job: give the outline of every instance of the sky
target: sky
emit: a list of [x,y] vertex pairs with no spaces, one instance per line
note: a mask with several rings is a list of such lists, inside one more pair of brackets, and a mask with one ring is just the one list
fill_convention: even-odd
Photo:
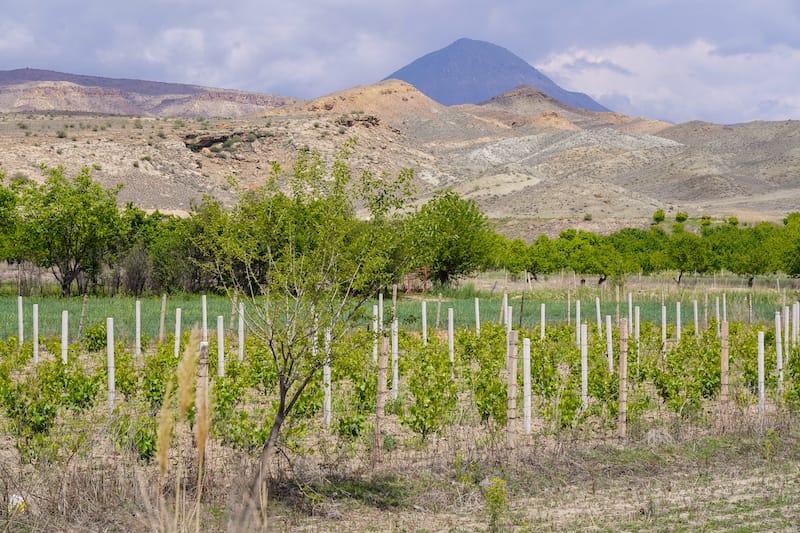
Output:
[[29,0],[7,3],[0,12],[0,70],[28,67],[90,75],[174,82],[312,98],[354,86],[375,83],[415,59],[464,37],[488,41],[509,49],[567,89],[584,92],[616,112],[677,122],[701,120],[723,123],[800,118],[800,0],[430,0],[423,2],[392,0],[239,0],[231,3],[205,0]]

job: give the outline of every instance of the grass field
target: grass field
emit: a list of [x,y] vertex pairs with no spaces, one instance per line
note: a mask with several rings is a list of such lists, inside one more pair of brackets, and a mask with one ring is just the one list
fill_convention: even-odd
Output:
[[[724,293],[729,321],[768,323],[773,320],[776,307],[782,304],[783,293],[764,289],[751,292],[700,289],[668,292],[664,294],[668,322],[674,325],[676,317],[676,302],[681,301],[681,321],[685,326],[694,320],[692,301],[698,300],[698,317],[702,324],[715,317],[717,299],[721,307]],[[421,328],[421,300],[427,301],[427,323],[432,329],[437,323],[437,307],[439,307],[439,328],[447,328],[447,309],[453,307],[456,328],[475,328],[475,296],[480,299],[481,322],[499,322],[502,292],[476,291],[469,286],[459,290],[444,291],[440,306],[438,293],[399,294],[397,314],[400,324],[409,329]],[[566,290],[542,290],[510,292],[509,298],[515,327],[532,327],[540,323],[540,303],[546,303],[546,320],[550,323],[563,323],[568,319]],[[39,331],[42,336],[60,335],[62,310],[69,311],[70,338],[75,338],[78,332],[82,298],[40,297],[23,298],[24,337],[29,340],[32,330],[32,304],[39,305]],[[135,325],[135,298],[126,296],[104,297],[90,296],[87,303],[85,327],[105,322],[106,317],[113,317],[118,338],[132,338]],[[600,296],[602,321],[608,314],[614,319],[628,316],[627,296],[623,293],[618,306],[614,291],[581,288],[570,292],[570,320],[575,321],[575,302],[580,298],[582,322],[596,323],[596,298]],[[201,295],[179,294],[168,296],[165,326],[167,332],[174,332],[176,307],[182,309],[182,330],[202,322]],[[661,323],[662,292],[640,289],[633,293],[633,305],[639,307],[642,322]],[[140,297],[143,335],[152,339],[158,335],[162,299],[156,296]],[[0,337],[16,336],[18,330],[16,296],[0,296]],[[223,315],[226,329],[231,325],[232,301],[226,296],[209,294],[207,298],[209,330],[216,328],[216,316]],[[378,301],[374,298],[367,301],[357,324],[360,328],[371,325],[372,308]],[[384,320],[389,321],[391,305],[391,290],[384,295]],[[253,301],[245,301],[246,309],[252,309]],[[748,296],[753,300],[751,316]]]

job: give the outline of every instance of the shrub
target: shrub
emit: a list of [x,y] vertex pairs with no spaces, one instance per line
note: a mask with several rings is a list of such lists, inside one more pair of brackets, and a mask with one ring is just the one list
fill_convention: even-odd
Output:
[[689,219],[688,218],[688,214],[684,212],[678,212],[675,217],[676,222],[680,222],[680,223],[684,222]]

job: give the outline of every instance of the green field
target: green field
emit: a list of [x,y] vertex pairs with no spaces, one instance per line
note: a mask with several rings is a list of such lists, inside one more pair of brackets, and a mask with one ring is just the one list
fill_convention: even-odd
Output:
[[[782,293],[763,289],[754,292],[710,290],[684,291],[680,294],[682,324],[689,325],[694,321],[692,301],[698,299],[698,313],[701,324],[715,317],[717,298],[721,305],[725,293],[728,320],[768,324],[773,321],[775,312],[782,304]],[[499,322],[502,293],[497,291],[477,293],[469,289],[444,292],[441,301],[439,315],[439,329],[447,329],[447,308],[453,308],[456,329],[475,328],[475,296],[479,297],[481,322]],[[70,338],[74,339],[78,332],[83,299],[32,296],[23,298],[24,339],[30,339],[32,328],[32,305],[39,304],[39,332],[42,337],[61,335],[61,311],[69,311]],[[546,303],[546,321],[550,324],[567,322],[567,290],[542,290],[509,293],[514,326],[532,328],[540,324],[540,305]],[[114,317],[115,331],[118,338],[132,338],[135,327],[135,298],[126,296],[104,297],[90,296],[87,302],[85,327],[103,323],[107,317]],[[628,316],[627,297],[623,294],[618,307],[614,291],[583,288],[570,292],[570,320],[575,321],[575,301],[580,298],[582,322],[596,323],[596,297],[600,297],[602,321],[609,314],[614,321]],[[434,293],[403,295],[398,296],[397,313],[400,325],[411,330],[421,328],[421,301],[427,301],[427,323],[430,328],[436,328],[438,295]],[[166,333],[174,332],[176,308],[181,308],[183,331],[202,320],[201,296],[189,294],[168,295],[165,322]],[[633,305],[640,307],[640,321],[661,324],[661,292],[638,290],[633,294]],[[161,306],[161,297],[141,297],[142,332],[145,337],[155,339],[158,335]],[[0,296],[0,337],[16,336],[18,329],[16,296]],[[223,315],[226,329],[231,326],[232,302],[227,296],[209,294],[207,298],[209,330],[216,329],[216,316]],[[356,327],[371,327],[372,305],[378,305],[377,297],[366,301]],[[677,295],[675,291],[665,295],[668,323],[675,324]],[[391,290],[384,294],[384,319],[388,324],[391,314]],[[244,303],[249,316],[255,303],[251,300]],[[753,298],[751,319],[748,297]]]

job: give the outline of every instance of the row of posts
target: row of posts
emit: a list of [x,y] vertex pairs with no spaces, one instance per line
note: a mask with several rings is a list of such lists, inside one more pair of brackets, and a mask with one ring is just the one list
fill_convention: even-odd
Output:
[[[114,320],[111,316],[106,321],[108,377],[108,391],[109,407],[113,411],[115,404],[114,352],[115,348],[114,331]],[[224,317],[220,315],[217,319],[217,348],[218,356],[217,375],[223,378],[225,374]],[[61,361],[65,366],[68,362],[69,330],[69,312],[63,309],[61,317]],[[32,326],[33,364],[39,364],[39,304],[32,304]],[[244,355],[245,319],[245,310],[244,303],[240,302],[238,306],[238,361],[242,362]],[[142,352],[141,347],[141,302],[136,300],[135,308],[134,355],[139,358]],[[175,324],[174,355],[177,359],[180,355],[181,322],[182,308],[175,308]],[[207,302],[206,295],[201,297],[202,317],[202,341],[208,348]],[[23,299],[20,295],[17,300],[18,306],[18,347],[22,347],[24,339],[23,318]],[[162,298],[159,337],[159,342],[163,343],[165,339],[164,329],[166,306],[166,294]]]
[[[618,370],[619,374],[619,431],[621,436],[625,436],[627,415],[627,383],[628,343],[629,336],[633,335],[636,352],[636,364],[638,369],[640,362],[640,307],[633,305],[632,293],[628,294],[628,314],[632,319],[621,318],[619,323],[620,341]],[[798,325],[800,321],[800,301],[785,307],[775,315],[776,365],[778,376],[778,393],[783,392],[783,368],[788,362],[790,340],[793,347],[798,344]],[[506,325],[507,337],[506,367],[508,376],[508,422],[516,418],[518,332],[512,329],[512,318],[513,308],[507,304],[508,300],[504,293],[500,319]],[[719,297],[716,298],[716,334],[721,340],[721,404],[726,407],[728,399],[728,365],[729,359],[728,328],[726,298],[723,293],[721,305]],[[581,321],[581,303],[579,299],[575,304],[576,330],[576,342],[581,352],[581,400],[583,409],[588,408],[588,325]],[[523,368],[523,425],[526,435],[531,433],[530,348],[530,338],[524,338],[522,346]],[[379,340],[382,336],[383,312],[383,295],[379,293],[377,305],[373,306],[373,359],[379,366],[379,386],[385,386],[386,374],[380,382]],[[397,400],[399,378],[398,371],[397,318],[393,302],[391,338],[391,356],[392,382],[390,394],[393,400]],[[758,413],[763,416],[765,403],[764,380],[764,331],[759,331],[758,336]],[[614,357],[611,315],[605,315],[606,348],[609,374],[614,372]],[[454,360],[454,325],[453,308],[447,308],[448,355],[452,366]],[[661,304],[662,354],[667,354],[667,307]],[[427,346],[427,301],[421,301],[422,344]],[[675,342],[679,344],[681,337],[681,302],[676,302]],[[540,303],[540,339],[544,341],[546,321],[546,304]],[[695,336],[701,335],[697,300],[692,300]],[[475,335],[480,337],[480,301],[475,297]],[[600,312],[600,298],[595,299],[598,335],[602,336],[604,330]]]

